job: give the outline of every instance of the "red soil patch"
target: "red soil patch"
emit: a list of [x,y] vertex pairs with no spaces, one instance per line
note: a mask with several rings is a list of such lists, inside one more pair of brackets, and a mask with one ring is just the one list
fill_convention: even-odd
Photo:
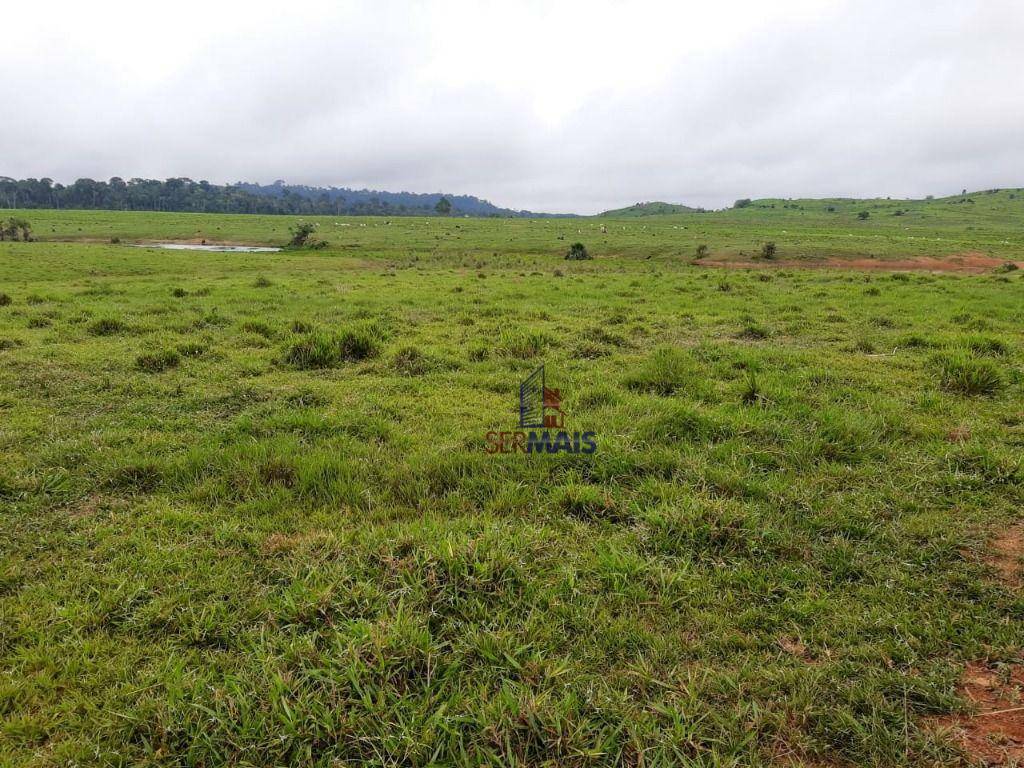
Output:
[[967,666],[961,679],[960,693],[974,704],[974,714],[944,717],[934,722],[942,729],[947,731],[960,746],[973,763],[989,766],[1004,766],[1024,761],[1024,666],[1014,665],[995,670],[982,663],[975,662]]
[[1021,560],[1024,555],[1024,525],[1016,525],[999,534],[991,543],[989,551],[985,558],[985,562],[997,571],[1002,581],[1013,586],[1018,586],[1021,569]]
[[[944,257],[912,257],[895,259],[879,258],[853,258],[829,257],[817,259],[791,260],[782,259],[770,260],[736,257],[703,260],[695,263],[707,266],[726,268],[822,268],[876,271],[913,271],[969,273],[973,274],[989,272],[1007,263],[1006,259],[995,258],[978,252],[967,252]],[[1024,262],[1013,262],[1019,267],[1024,268]]]

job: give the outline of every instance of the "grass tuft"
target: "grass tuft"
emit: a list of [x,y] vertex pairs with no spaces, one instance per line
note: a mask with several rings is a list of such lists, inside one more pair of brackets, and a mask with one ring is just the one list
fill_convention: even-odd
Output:
[[92,323],[89,327],[89,331],[92,335],[99,336],[108,336],[124,332],[129,328],[126,324],[115,318],[102,318]]
[[180,363],[180,356],[178,352],[173,350],[164,350],[158,352],[139,355],[135,361],[135,367],[141,371],[151,373],[157,373],[166,371],[177,367]]
[[350,329],[340,333],[332,334],[317,332],[309,334],[292,345],[285,354],[285,363],[300,369],[315,369],[336,367],[347,362],[355,362],[375,357],[379,354],[379,345],[377,339],[367,331]]
[[625,378],[624,383],[631,390],[665,396],[669,396],[694,384],[696,376],[695,363],[690,357],[680,350],[666,347],[657,349],[639,366]]
[[997,365],[992,360],[976,358],[965,352],[953,352],[934,357],[933,364],[937,368],[941,386],[946,390],[965,395],[992,395],[998,392],[1004,384],[1002,375]]

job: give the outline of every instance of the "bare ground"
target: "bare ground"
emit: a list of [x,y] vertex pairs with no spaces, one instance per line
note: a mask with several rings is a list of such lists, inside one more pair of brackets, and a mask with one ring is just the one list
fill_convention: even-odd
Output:
[[[862,258],[826,257],[815,259],[775,259],[769,260],[738,256],[712,257],[695,263],[703,266],[725,268],[821,268],[878,271],[906,271],[951,272],[974,274],[989,272],[1007,263],[1008,259],[993,257],[977,252],[967,252],[948,256],[925,256],[889,259],[885,258]],[[1013,261],[1020,268],[1024,268],[1024,261]]]

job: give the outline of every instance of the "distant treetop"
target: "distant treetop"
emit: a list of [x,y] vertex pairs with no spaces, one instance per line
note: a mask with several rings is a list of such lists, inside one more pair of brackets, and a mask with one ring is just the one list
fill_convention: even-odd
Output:
[[117,176],[103,182],[84,178],[66,186],[47,178],[18,180],[0,176],[0,206],[11,208],[87,209],[318,215],[448,215],[453,209],[462,215],[489,217],[548,217],[553,215],[501,208],[474,196],[431,193],[388,192],[331,187],[315,187],[285,184],[281,179],[269,185],[240,182],[224,185],[184,178],[157,180],[134,178],[127,181]]

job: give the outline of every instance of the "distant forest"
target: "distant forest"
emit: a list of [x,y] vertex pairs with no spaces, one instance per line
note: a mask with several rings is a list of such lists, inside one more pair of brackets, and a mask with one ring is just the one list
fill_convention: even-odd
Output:
[[539,214],[502,208],[473,196],[430,193],[391,192],[297,185],[288,185],[283,180],[267,185],[239,182],[227,185],[219,185],[187,178],[171,178],[163,181],[137,178],[127,180],[117,177],[102,182],[84,178],[66,186],[47,178],[18,180],[0,176],[0,207],[10,208],[87,209],[228,213],[335,215],[439,215],[489,217],[547,217],[553,214]]

